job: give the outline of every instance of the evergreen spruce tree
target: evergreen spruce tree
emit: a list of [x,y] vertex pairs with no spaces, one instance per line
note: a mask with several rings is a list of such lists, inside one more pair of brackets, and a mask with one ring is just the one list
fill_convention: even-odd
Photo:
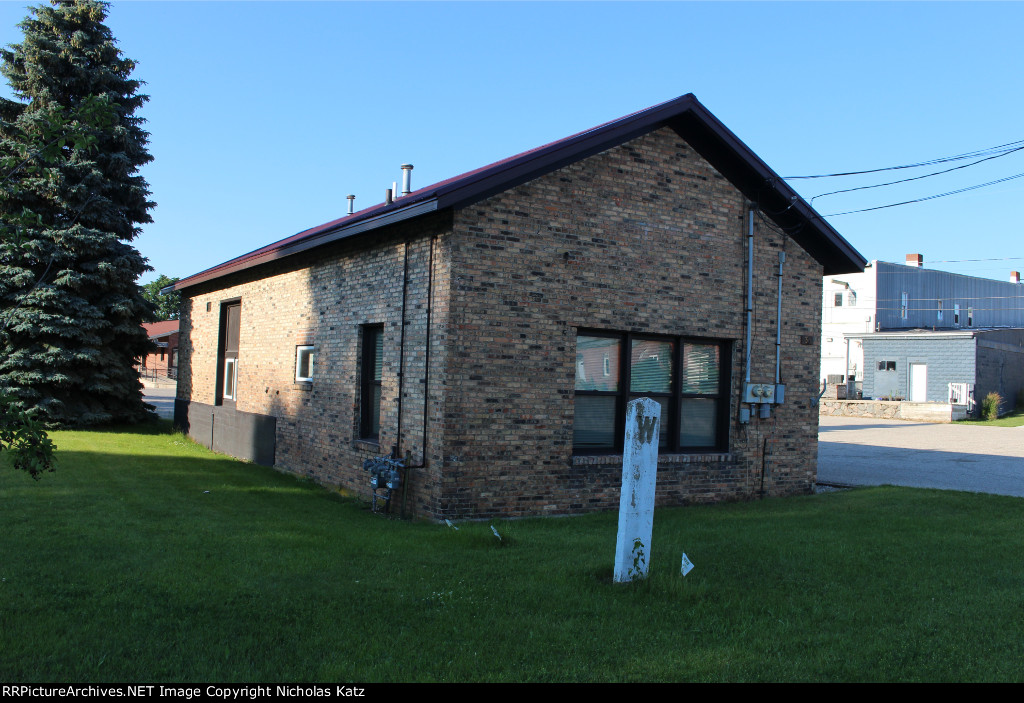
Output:
[[0,100],[0,392],[14,397],[23,409],[34,409],[50,427],[139,421],[153,416],[142,400],[136,361],[150,345],[139,323],[153,313],[136,282],[150,267],[130,243],[151,218],[148,186],[137,170],[152,159],[147,150],[148,135],[135,113],[149,97],[137,93],[141,83],[130,78],[135,63],[123,57],[105,23],[107,3],[81,0],[33,8],[21,25],[25,40],[0,51],[0,69],[19,100]]

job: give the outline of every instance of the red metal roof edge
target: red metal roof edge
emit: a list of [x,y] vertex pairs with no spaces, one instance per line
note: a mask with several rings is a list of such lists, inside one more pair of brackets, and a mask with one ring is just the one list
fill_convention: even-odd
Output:
[[675,114],[685,109],[684,103],[697,102],[691,93],[678,98],[655,105],[563,138],[418,189],[390,204],[381,203],[317,226],[252,251],[211,268],[185,278],[174,284],[174,290],[179,290],[264,262],[252,260],[265,258],[269,261],[280,257],[274,255],[292,245],[345,228],[386,212],[395,212],[439,195],[450,193],[473,182],[479,178],[496,174],[514,165],[518,165],[564,148],[589,135],[601,134],[632,122],[643,116],[659,110]]
[[168,320],[141,324],[150,338],[164,336],[178,332],[180,323],[178,320]]
[[[570,159],[577,149],[582,150],[588,146],[646,126],[652,128],[688,111],[695,115],[721,139],[744,161],[771,182],[773,188],[793,201],[796,209],[853,264],[859,260],[861,269],[866,260],[769,167],[691,94],[686,94],[546,144],[421,188],[388,204],[381,203],[295,234],[178,281],[172,289],[179,290],[286,256],[290,247],[305,250],[317,245],[314,240],[343,231],[373,218],[397,213],[442,197],[445,201],[444,207],[456,207],[484,191],[482,184],[491,182],[491,191],[502,186],[502,176],[529,168],[534,161],[539,169],[562,151]],[[375,229],[377,225],[361,231]]]

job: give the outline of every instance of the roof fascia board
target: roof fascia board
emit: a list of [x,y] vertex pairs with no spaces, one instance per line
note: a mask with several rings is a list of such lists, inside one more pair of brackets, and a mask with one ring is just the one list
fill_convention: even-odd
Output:
[[233,273],[274,261],[365,232],[426,214],[438,210],[438,203],[436,198],[412,204],[403,208],[394,210],[348,225],[343,225],[283,247],[265,252],[246,260],[238,261],[230,265],[225,264],[195,275],[166,288],[161,291],[181,290]]

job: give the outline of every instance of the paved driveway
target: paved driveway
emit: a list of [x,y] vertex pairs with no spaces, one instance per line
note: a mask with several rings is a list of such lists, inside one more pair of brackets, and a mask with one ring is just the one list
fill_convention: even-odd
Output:
[[887,484],[984,492],[1024,497],[1024,428],[981,427],[955,424],[935,424],[865,418],[822,417],[820,421],[818,471],[818,482],[851,485],[876,485]]
[[143,394],[143,398],[145,402],[155,406],[158,415],[163,418],[173,418],[174,405],[174,401],[176,390],[173,386],[164,388],[145,388]]

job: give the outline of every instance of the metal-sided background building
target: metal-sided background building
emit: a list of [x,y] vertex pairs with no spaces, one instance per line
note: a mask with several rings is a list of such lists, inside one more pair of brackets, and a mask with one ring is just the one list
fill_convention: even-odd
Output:
[[409,457],[401,501],[409,513],[438,518],[562,514],[617,507],[625,403],[645,395],[663,404],[657,501],[675,504],[812,490],[816,469],[818,377],[822,276],[862,270],[864,259],[773,172],[690,94],[300,233],[176,283],[183,296],[181,358],[175,421],[207,446],[368,495],[363,459],[389,454]]
[[876,261],[869,262],[863,273],[825,278],[823,291],[822,360],[821,376],[833,388],[848,376],[860,385],[863,398],[899,398],[916,402],[950,402],[950,383],[970,385],[977,401],[993,390],[1004,398],[1003,411],[1011,409],[1021,388],[1024,362],[1020,340],[1024,337],[1024,290],[1018,272],[1011,272],[1007,282],[923,268],[923,256],[911,253],[905,265]]

